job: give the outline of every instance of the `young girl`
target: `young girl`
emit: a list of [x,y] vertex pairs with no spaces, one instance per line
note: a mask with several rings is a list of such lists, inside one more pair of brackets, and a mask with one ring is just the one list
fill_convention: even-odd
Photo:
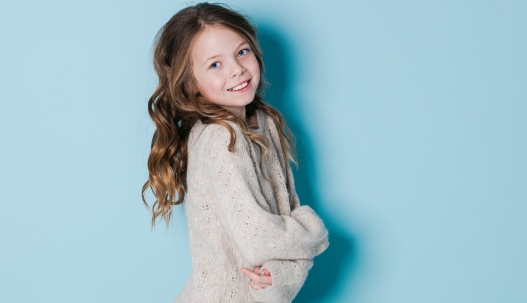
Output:
[[290,131],[280,114],[264,102],[261,97],[263,64],[255,30],[242,15],[223,6],[205,3],[201,3],[179,11],[165,24],[156,37],[154,53],[154,65],[160,81],[148,104],[150,115],[156,126],[148,161],[149,177],[143,188],[143,201],[145,190],[151,189],[156,199],[152,207],[152,225],[159,217],[169,223],[172,207],[183,203],[185,198],[192,262],[192,272],[182,290],[174,302],[291,302],[302,286],[313,263],[313,258],[328,248],[328,233],[322,221],[309,206],[300,204],[296,191],[289,161],[294,161],[295,150],[289,138]]

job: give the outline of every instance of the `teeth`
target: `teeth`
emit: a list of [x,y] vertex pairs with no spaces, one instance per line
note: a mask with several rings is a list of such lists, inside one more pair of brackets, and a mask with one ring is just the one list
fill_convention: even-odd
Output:
[[233,91],[239,90],[246,87],[248,84],[247,80],[246,82],[243,83],[231,89]]

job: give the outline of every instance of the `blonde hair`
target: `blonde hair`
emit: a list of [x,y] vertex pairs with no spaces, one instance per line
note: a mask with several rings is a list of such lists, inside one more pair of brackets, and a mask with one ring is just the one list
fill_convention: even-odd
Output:
[[[260,81],[253,101],[246,106],[246,117],[254,116],[256,109],[261,110],[273,120],[279,132],[282,151],[286,158],[296,164],[296,152],[291,140],[292,134],[280,113],[262,100],[262,91],[264,66],[260,47],[256,38],[256,30],[244,16],[222,5],[205,3],[201,3],[183,9],[174,15],[158,32],[155,39],[153,53],[154,66],[159,79],[157,87],[148,102],[148,112],[156,127],[152,140],[151,151],[148,160],[149,176],[142,189],[142,200],[152,214],[152,227],[158,218],[164,219],[168,227],[173,206],[183,203],[187,187],[186,179],[188,151],[187,144],[190,130],[197,120],[205,124],[216,123],[225,126],[232,136],[228,148],[232,153],[236,138],[235,132],[226,121],[231,121],[237,124],[244,134],[260,148],[260,167],[269,145],[269,141],[266,137],[250,131],[246,122],[222,107],[209,101],[197,92],[191,66],[191,49],[195,39],[205,26],[222,26],[239,34],[246,39],[255,55],[260,68]],[[146,201],[145,193],[150,188],[155,198],[151,209]]]

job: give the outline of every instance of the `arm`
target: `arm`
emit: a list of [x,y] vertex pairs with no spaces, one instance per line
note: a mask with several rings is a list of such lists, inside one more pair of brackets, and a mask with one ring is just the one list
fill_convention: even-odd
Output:
[[[286,175],[288,187],[288,191],[290,195],[290,202],[292,213],[291,211],[291,216],[296,216],[296,212],[301,209],[305,207],[310,207],[306,205],[301,206],[298,195],[295,188],[294,180],[291,167],[289,163],[286,164],[287,171]],[[317,256],[323,252],[327,249],[329,245],[329,241],[326,232],[326,237],[322,241],[318,242],[315,250],[315,256]]]
[[[269,260],[263,263],[260,270],[260,274],[263,274],[263,270],[267,268],[271,275],[273,282],[271,286],[261,290],[249,289],[254,300],[258,302],[291,302],[296,296],[302,287],[313,264],[313,260],[304,259],[298,260]],[[287,184],[287,188],[290,197],[291,215],[294,216],[296,211],[300,208],[305,207],[300,205],[300,201],[295,188],[295,184],[290,163],[285,158],[281,149],[277,149],[277,151],[281,165],[286,172]],[[276,147],[281,145],[277,130],[272,120],[268,120],[271,124],[270,131],[271,137]],[[329,245],[328,238],[318,244],[315,255],[318,255],[327,249]]]
[[313,265],[313,260],[303,259],[298,260],[270,260],[264,263],[259,271],[262,275],[265,268],[269,271],[273,281],[271,286],[261,290],[256,290],[250,287],[250,292],[253,299],[257,302],[265,303],[263,302],[275,303],[280,302],[289,303],[295,298],[303,285],[307,277],[309,271]]
[[270,259],[311,259],[316,255],[321,244],[327,240],[327,232],[322,221],[310,207],[305,206],[295,209],[290,216],[272,214],[264,208],[268,204],[261,192],[257,175],[246,140],[238,132],[236,143],[232,153],[227,150],[231,135],[225,127],[213,124],[206,127],[201,136],[206,142],[204,149],[206,171],[212,182],[214,191],[208,198],[211,202],[211,206],[218,214],[229,235],[243,256],[250,264],[259,265]]
[[[263,274],[263,270],[266,269],[271,273],[272,281],[272,285],[262,290],[257,290],[250,288],[251,295],[256,302],[291,302],[296,296],[304,284],[309,272],[313,265],[313,260],[299,259],[301,260],[270,260],[263,263],[260,270],[260,274]],[[288,165],[287,177],[288,181],[288,190],[290,194],[292,214],[293,216],[297,209],[304,207],[300,205],[299,199],[295,189],[293,177],[290,166]],[[327,249],[329,243],[327,239],[320,242],[316,249],[316,255],[318,255]]]

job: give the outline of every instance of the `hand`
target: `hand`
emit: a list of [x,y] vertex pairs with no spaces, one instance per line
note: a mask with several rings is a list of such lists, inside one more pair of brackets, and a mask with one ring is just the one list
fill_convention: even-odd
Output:
[[264,275],[260,275],[259,272],[261,266],[257,266],[256,268],[255,266],[254,272],[253,272],[246,268],[241,269],[244,274],[251,279],[250,284],[253,289],[258,290],[264,289],[272,285],[272,278],[269,271],[266,269],[264,269]]

